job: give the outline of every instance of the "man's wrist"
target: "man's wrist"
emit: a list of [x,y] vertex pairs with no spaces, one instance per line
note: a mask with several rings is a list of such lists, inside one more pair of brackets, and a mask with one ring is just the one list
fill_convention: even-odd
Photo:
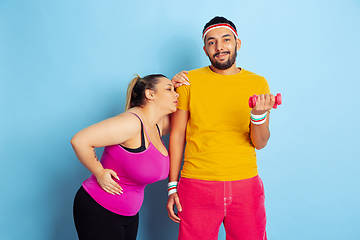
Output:
[[178,181],[171,181],[173,182],[169,182],[168,185],[168,196],[170,196],[172,194],[177,192],[177,189]]
[[256,125],[260,125],[266,122],[267,116],[267,112],[264,112],[266,113],[260,115],[256,115],[252,113],[251,114],[250,119],[252,123]]

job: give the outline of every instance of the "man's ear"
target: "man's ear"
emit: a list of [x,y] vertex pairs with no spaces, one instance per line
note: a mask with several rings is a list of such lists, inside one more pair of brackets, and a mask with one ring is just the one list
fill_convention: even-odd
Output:
[[203,49],[207,57],[208,56],[209,58],[209,56],[206,50],[205,46],[204,45]]
[[241,46],[241,41],[238,37],[238,39],[236,39],[236,45],[237,43],[236,49],[237,51],[240,50]]
[[148,89],[146,90],[145,91],[145,97],[149,100],[153,100],[154,98],[154,92],[152,90]]

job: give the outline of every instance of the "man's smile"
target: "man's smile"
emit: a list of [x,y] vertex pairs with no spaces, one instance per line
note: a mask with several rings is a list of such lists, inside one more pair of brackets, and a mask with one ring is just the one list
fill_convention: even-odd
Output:
[[224,58],[228,55],[230,55],[230,51],[225,51],[223,52],[218,52],[213,55],[214,58],[218,57],[219,59],[223,59]]

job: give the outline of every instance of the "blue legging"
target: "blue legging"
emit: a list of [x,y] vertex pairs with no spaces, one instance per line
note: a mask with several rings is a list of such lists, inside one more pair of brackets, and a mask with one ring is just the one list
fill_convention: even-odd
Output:
[[135,240],[137,235],[139,216],[139,212],[134,216],[123,216],[112,212],[102,207],[81,187],[77,193],[74,200],[73,213],[75,225],[78,234],[79,240]]

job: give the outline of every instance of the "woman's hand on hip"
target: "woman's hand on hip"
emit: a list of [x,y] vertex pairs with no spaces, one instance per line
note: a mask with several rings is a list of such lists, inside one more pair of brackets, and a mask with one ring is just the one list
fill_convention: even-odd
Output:
[[117,194],[119,195],[123,193],[123,190],[121,186],[116,182],[115,182],[113,178],[120,180],[117,175],[116,172],[110,169],[103,169],[102,171],[95,176],[97,180],[97,181],[102,189],[107,192],[114,195]]

